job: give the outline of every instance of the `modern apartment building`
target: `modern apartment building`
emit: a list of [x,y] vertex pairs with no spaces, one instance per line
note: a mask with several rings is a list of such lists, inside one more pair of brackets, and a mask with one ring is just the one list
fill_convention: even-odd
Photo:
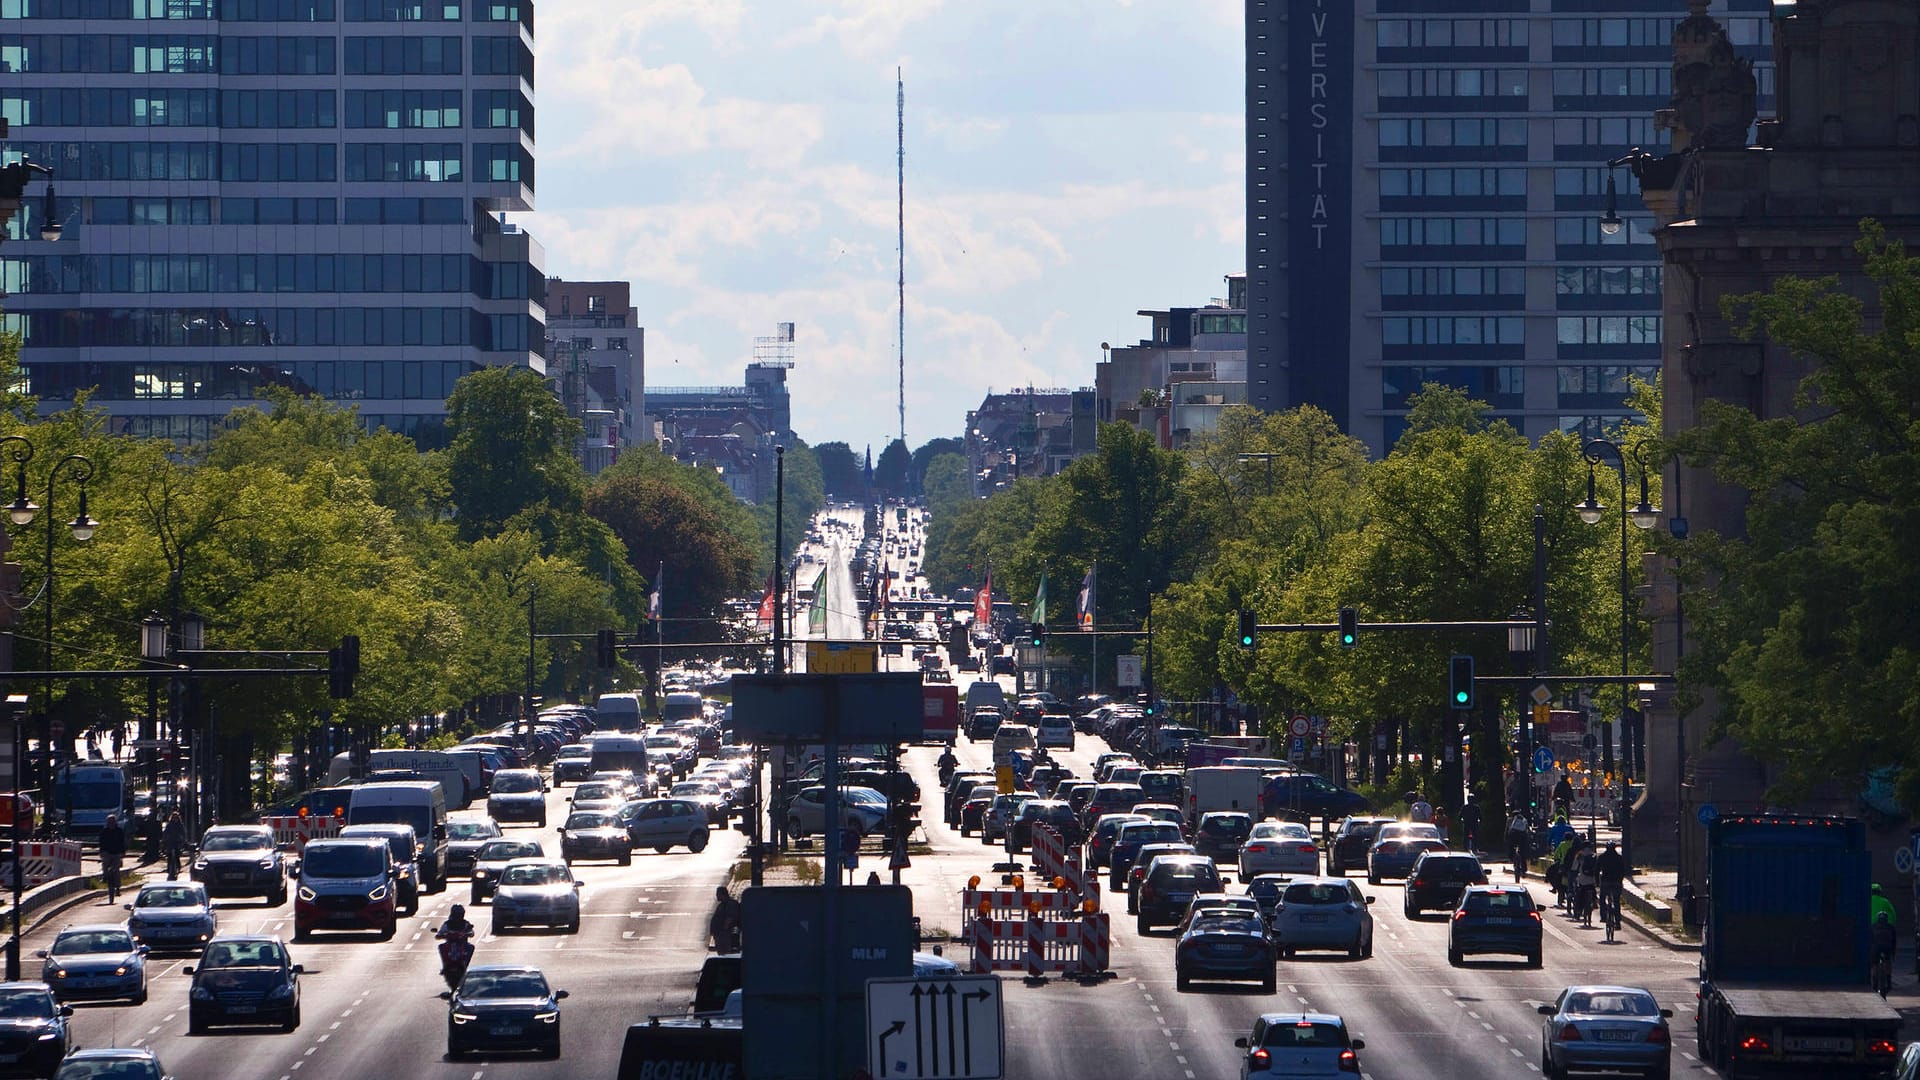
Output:
[[[1248,400],[1264,409],[1316,404],[1380,454],[1402,433],[1408,398],[1428,382],[1464,387],[1534,439],[1554,428],[1595,432],[1624,418],[1627,376],[1655,377],[1661,360],[1661,264],[1630,170],[1605,167],[1637,147],[1664,153],[1670,136],[1653,119],[1671,98],[1672,30],[1688,12],[1674,0],[1246,0]],[[1762,113],[1772,109],[1774,80],[1768,0],[1694,0],[1722,19],[1740,56],[1754,61]],[[1602,229],[1610,174],[1617,179],[1619,231]]]
[[5,153],[54,167],[64,234],[57,242],[40,241],[37,200],[12,220],[0,260],[7,324],[23,333],[27,387],[54,410],[88,389],[119,430],[189,441],[203,439],[227,412],[276,385],[358,406],[366,423],[413,435],[428,447],[441,442],[445,399],[459,376],[491,364],[545,368],[543,251],[499,214],[533,208],[533,0],[0,0],[0,109],[12,126]]
[[616,460],[623,447],[656,442],[649,423],[645,420],[644,333],[631,302],[631,283],[616,281],[572,282],[550,277],[546,289],[548,378],[569,413],[582,421],[584,430],[575,453],[588,473],[597,474]]

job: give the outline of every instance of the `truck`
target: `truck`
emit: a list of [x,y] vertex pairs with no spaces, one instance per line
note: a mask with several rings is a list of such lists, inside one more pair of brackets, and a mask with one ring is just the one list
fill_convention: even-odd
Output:
[[1197,822],[1204,813],[1216,811],[1242,811],[1259,817],[1259,804],[1264,778],[1259,769],[1228,766],[1205,766],[1188,770],[1186,775],[1187,811],[1188,820]]
[[1709,822],[1706,917],[1699,963],[1700,985],[1696,1030],[1702,1057],[1727,1078],[1769,1075],[1840,1077],[1892,1077],[1899,1048],[1900,1015],[1869,987],[1873,935],[1869,924],[1871,867],[1864,824],[1856,818],[1761,814],[1720,817]]
[[923,730],[922,741],[930,743],[945,743],[955,740],[958,736],[960,717],[959,695],[958,688],[950,683],[923,683]]

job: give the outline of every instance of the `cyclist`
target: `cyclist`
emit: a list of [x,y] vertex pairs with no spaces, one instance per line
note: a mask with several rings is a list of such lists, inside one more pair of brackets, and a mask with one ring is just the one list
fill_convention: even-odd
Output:
[[1595,853],[1590,845],[1585,845],[1575,854],[1572,871],[1575,888],[1575,916],[1581,919],[1584,926],[1591,927],[1598,880]]
[[1873,960],[1872,973],[1874,989],[1884,998],[1890,988],[1892,967],[1897,938],[1896,927],[1890,912],[1882,910],[1875,913],[1872,926],[1873,940]]
[[1893,903],[1885,894],[1881,885],[1875,881],[1870,887],[1870,920],[1877,923],[1883,916],[1889,924],[1898,926],[1897,911]]
[[1625,861],[1618,849],[1617,843],[1609,842],[1606,848],[1596,859],[1595,868],[1598,879],[1602,918],[1610,930],[1618,926],[1620,918],[1620,905],[1624,879],[1627,869]]
[[99,835],[98,848],[108,895],[107,900],[109,904],[117,903],[121,884],[122,863],[127,852],[127,840],[125,830],[119,823],[118,815],[110,812]]

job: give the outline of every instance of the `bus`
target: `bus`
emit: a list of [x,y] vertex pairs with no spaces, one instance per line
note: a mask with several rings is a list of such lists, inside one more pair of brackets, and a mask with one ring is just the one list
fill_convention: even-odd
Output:
[[121,825],[131,829],[134,792],[132,776],[128,770],[116,765],[75,765],[62,766],[56,773],[48,807],[48,813],[58,813],[65,819],[67,831],[73,835],[98,835],[109,814],[117,814]]

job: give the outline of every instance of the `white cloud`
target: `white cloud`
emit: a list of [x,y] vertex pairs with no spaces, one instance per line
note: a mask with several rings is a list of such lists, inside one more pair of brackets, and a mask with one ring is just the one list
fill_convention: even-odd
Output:
[[944,5],[944,0],[837,0],[841,14],[821,14],[783,43],[791,47],[807,47],[832,42],[848,53],[858,57],[870,57],[893,50],[908,27],[915,23],[932,18]]

